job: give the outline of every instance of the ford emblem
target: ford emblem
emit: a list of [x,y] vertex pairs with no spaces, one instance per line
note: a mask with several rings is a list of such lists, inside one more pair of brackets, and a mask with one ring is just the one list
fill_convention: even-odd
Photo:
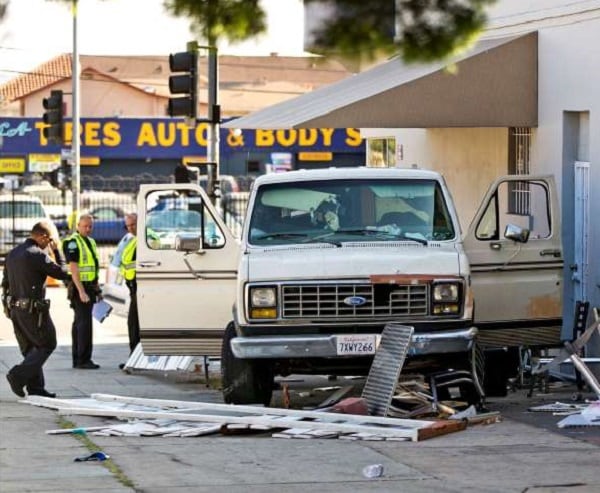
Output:
[[348,297],[343,300],[344,304],[348,305],[349,306],[359,306],[364,305],[367,301],[364,297],[356,296],[351,296],[349,297]]

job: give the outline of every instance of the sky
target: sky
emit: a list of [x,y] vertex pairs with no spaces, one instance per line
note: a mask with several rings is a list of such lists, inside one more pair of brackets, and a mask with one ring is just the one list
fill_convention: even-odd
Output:
[[[163,0],[79,0],[77,23],[79,53],[89,55],[162,55],[185,50],[187,42],[195,39],[190,33],[188,20],[168,16],[162,7]],[[59,54],[72,52],[74,21],[70,4],[46,0],[9,0],[9,8],[6,16],[0,24],[0,83],[31,70],[36,66]],[[273,52],[289,56],[302,55],[304,30],[302,0],[260,0],[267,13],[268,32],[260,38],[233,46],[219,46],[219,54],[248,55],[267,55]],[[48,30],[56,34],[51,36],[47,35]]]

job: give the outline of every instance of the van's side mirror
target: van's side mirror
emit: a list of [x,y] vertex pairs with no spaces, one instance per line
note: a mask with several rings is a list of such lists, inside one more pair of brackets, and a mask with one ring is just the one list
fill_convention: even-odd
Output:
[[182,251],[187,253],[196,252],[202,249],[202,239],[200,235],[195,233],[181,233],[176,235],[175,240],[175,251]]
[[512,224],[507,224],[504,234],[505,238],[510,239],[517,242],[523,243],[527,243],[530,233],[530,229],[522,228],[516,225]]

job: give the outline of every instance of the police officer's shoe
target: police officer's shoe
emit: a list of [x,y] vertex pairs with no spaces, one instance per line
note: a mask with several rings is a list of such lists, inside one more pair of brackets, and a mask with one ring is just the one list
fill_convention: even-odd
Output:
[[99,369],[100,367],[101,366],[97,364],[92,361],[89,361],[84,363],[76,366],[77,369]]
[[56,398],[56,393],[48,392],[47,390],[43,389],[36,389],[28,391],[28,395],[33,395],[51,398]]
[[6,377],[9,383],[11,389],[17,396],[21,397],[25,397],[25,393],[23,389],[24,385],[19,383],[15,377],[15,376],[8,373]]

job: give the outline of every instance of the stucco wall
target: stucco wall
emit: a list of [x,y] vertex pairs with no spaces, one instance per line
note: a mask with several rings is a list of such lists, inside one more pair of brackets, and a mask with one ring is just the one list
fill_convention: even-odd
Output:
[[[574,183],[573,160],[590,161],[589,192],[589,237],[588,299],[592,305],[600,308],[600,223],[597,219],[600,213],[600,19],[591,19],[584,22],[548,28],[539,32],[539,126],[533,149],[533,160],[538,170],[554,174],[561,194],[564,256],[567,267],[574,262]],[[565,269],[565,321],[572,320],[574,300],[571,296],[571,271]],[[600,343],[596,344],[596,354],[600,354]]]

